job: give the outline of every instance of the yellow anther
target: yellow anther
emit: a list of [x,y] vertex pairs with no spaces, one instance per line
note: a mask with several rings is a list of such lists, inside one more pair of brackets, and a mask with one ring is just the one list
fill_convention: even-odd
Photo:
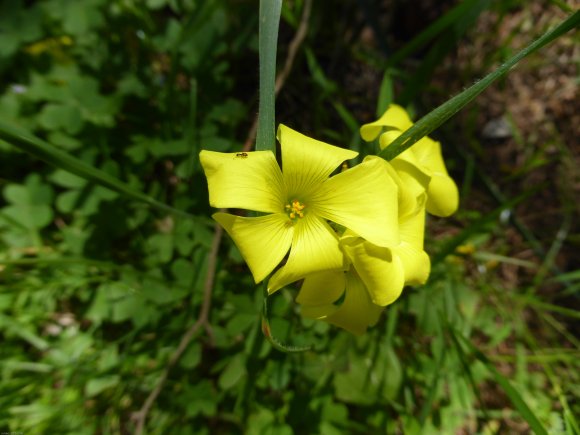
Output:
[[296,217],[303,218],[304,214],[303,211],[305,207],[305,205],[299,202],[299,201],[295,199],[285,206],[286,211],[291,219],[296,219]]

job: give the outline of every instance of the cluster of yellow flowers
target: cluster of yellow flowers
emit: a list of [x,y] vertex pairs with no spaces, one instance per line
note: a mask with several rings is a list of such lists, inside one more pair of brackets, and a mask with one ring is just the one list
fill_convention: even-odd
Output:
[[[297,299],[304,316],[323,320],[360,335],[376,323],[382,310],[398,298],[404,286],[422,284],[427,280],[430,270],[430,260],[423,248],[425,217],[426,211],[437,216],[449,216],[458,207],[458,190],[445,168],[439,143],[426,137],[389,162],[376,156],[367,156],[360,164],[330,176],[345,161],[355,158],[359,153],[330,145],[305,136],[281,124],[277,136],[281,146],[282,171],[273,152],[223,153],[202,150],[200,157],[208,182],[210,204],[217,208],[235,208],[260,212],[258,217],[245,217],[219,212],[213,215],[234,240],[251,271],[256,283],[261,282],[288,257],[269,279],[267,286],[270,294],[291,283],[303,280]],[[379,120],[361,127],[360,132],[364,140],[371,141],[380,135],[380,145],[383,149],[413,124],[401,106],[391,105]]]

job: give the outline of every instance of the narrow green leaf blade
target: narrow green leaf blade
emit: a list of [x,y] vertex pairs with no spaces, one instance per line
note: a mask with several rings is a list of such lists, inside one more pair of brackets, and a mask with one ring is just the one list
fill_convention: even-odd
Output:
[[132,188],[116,178],[103,171],[89,165],[71,155],[64,152],[44,141],[24,131],[0,121],[0,139],[1,139],[42,160],[58,168],[65,170],[78,176],[136,200],[147,204],[162,211],[184,217],[194,217],[192,215],[162,203],[147,195]]
[[259,43],[259,76],[260,81],[258,122],[256,140],[256,150],[270,150],[275,153],[275,90],[276,58],[278,31],[280,16],[281,12],[282,0],[260,0]]
[[461,334],[451,328],[448,328],[456,338],[460,339],[479,361],[481,361],[492,374],[495,380],[505,393],[521,416],[526,420],[533,432],[537,435],[548,435],[548,433],[542,424],[533,412],[528,406],[517,390],[513,386],[508,379],[501,374],[490,360],[466,338]]
[[498,68],[475,84],[449,100],[426,115],[412,127],[402,134],[391,144],[379,153],[379,156],[387,160],[391,160],[414,144],[423,137],[429,134],[445,122],[482,92],[496,80],[504,75],[522,59],[574,28],[580,23],[580,10],[571,15],[559,25],[546,33],[519,52]]
[[416,36],[408,43],[396,52],[388,59],[386,69],[390,68],[420,49],[430,42],[439,34],[461,18],[475,6],[483,5],[488,1],[476,0],[465,0],[456,6],[434,22]]

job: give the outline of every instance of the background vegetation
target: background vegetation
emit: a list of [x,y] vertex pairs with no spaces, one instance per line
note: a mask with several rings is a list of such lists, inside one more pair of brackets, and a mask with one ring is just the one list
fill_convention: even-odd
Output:
[[[395,433],[580,433],[577,417],[580,413],[580,255],[580,151],[578,143],[577,34],[568,34],[537,53],[434,134],[443,143],[447,163],[462,192],[462,208],[452,219],[429,219],[426,244],[434,262],[431,279],[424,287],[407,289],[366,336],[358,338],[320,322],[302,320],[293,302],[296,290],[287,288],[272,298],[272,331],[283,343],[313,345],[311,352],[286,354],[273,349],[260,330],[261,296],[234,245],[211,222],[205,181],[197,157],[201,149],[236,152],[252,147],[258,84],[258,2],[238,0],[49,0],[33,2],[0,0],[0,121],[25,130],[154,199],[188,213],[190,217],[147,206],[46,163],[0,139],[0,430],[29,434],[208,433],[290,434]],[[277,102],[277,120],[316,138],[367,153],[376,152],[376,144],[364,145],[357,134],[360,125],[373,119],[390,100],[406,106],[419,117],[478,79],[564,17],[574,6],[574,1],[369,1],[316,2],[287,0],[283,5],[278,52],[281,90]]]

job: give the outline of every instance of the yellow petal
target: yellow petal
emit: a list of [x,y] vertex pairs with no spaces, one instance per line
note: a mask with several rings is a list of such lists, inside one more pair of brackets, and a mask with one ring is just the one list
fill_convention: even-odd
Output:
[[200,153],[200,160],[208,181],[209,197],[211,206],[218,208],[238,208],[263,212],[278,213],[284,210],[285,197],[281,172],[273,153],[269,151],[262,151],[243,153],[221,153],[205,150]]
[[312,319],[323,319],[335,312],[340,308],[339,305],[327,304],[328,305],[315,306],[303,305],[300,307],[301,315],[304,317]]
[[425,208],[426,196],[424,193],[420,198],[417,208],[414,213],[406,216],[400,219],[399,224],[401,242],[398,247],[393,248],[393,254],[399,257],[403,266],[406,285],[414,285],[423,284],[427,281],[430,271],[430,261],[429,257],[423,249],[424,241],[425,219]]
[[289,218],[284,214],[274,214],[250,218],[242,217],[220,212],[211,216],[222,225],[235,242],[252,273],[256,283],[262,281],[282,260],[290,248],[295,227],[289,224]]
[[341,269],[337,271],[329,271],[314,273],[307,276],[305,278],[300,291],[296,298],[296,302],[303,305],[316,306],[331,305],[341,297],[345,290],[346,281],[345,274]]
[[357,335],[361,335],[365,333],[368,326],[372,326],[376,324],[379,318],[383,308],[373,304],[363,283],[355,273],[347,273],[346,293],[344,301],[336,311],[325,318],[326,321],[347,330],[352,333]]
[[441,144],[427,136],[425,136],[417,142],[411,147],[413,153],[417,159],[418,163],[422,165],[429,170],[436,173],[448,174],[442,157]]
[[399,246],[393,249],[393,255],[396,256],[400,259],[404,272],[405,285],[420,285],[426,282],[430,273],[430,259],[426,252],[418,249],[406,242],[402,242]]
[[[394,159],[390,162],[402,181],[408,191],[408,194],[415,198],[417,202],[428,190],[431,179],[431,175],[425,170],[421,166],[417,166],[411,159],[405,158],[407,157],[402,154]],[[400,213],[399,216],[406,216],[409,212],[413,212],[416,210],[408,207],[404,213]]]
[[459,202],[459,193],[456,185],[453,179],[448,175],[442,155],[440,143],[428,137],[424,137],[411,148],[419,164],[429,172],[432,177],[427,190],[428,195],[427,208],[428,212],[437,216],[444,217],[451,215],[457,210]]
[[425,220],[425,211],[426,195],[424,192],[418,199],[416,208],[413,213],[409,214],[404,217],[399,219],[399,226],[400,240],[409,244],[419,250],[423,249],[424,242]]
[[377,121],[363,125],[360,129],[361,138],[368,142],[374,140],[380,133],[384,127],[393,128],[404,131],[412,126],[412,122],[404,109],[400,106],[393,104],[391,104],[387,110]]
[[376,156],[367,156],[364,161],[378,159],[384,162],[384,167],[386,168],[389,175],[393,180],[397,186],[398,190],[398,211],[399,219],[404,216],[414,213],[417,208],[417,203],[418,195],[411,187],[408,182],[404,182],[394,167],[388,162]]
[[446,217],[452,215],[457,210],[459,203],[459,194],[457,186],[451,177],[437,174],[434,174],[429,185],[428,193],[428,197],[426,205],[427,211],[432,214],[441,217]]
[[395,301],[400,295],[404,285],[405,277],[402,263],[398,256],[393,255],[391,249],[377,246],[357,237],[343,237],[341,240],[341,246],[366,287],[373,303],[380,306],[385,306]]
[[279,125],[277,137],[281,145],[283,174],[289,199],[297,198],[301,200],[320,185],[341,163],[357,156],[357,152],[341,148],[310,138],[283,125]]
[[[392,166],[396,171],[401,179],[407,190],[409,195],[416,198],[423,194],[428,188],[429,183],[431,179],[431,172],[427,170],[420,163],[418,159],[413,152],[413,146],[396,157],[390,162]],[[381,149],[390,145],[402,132],[398,130],[392,130],[381,135],[380,142]],[[407,207],[399,212],[399,216],[404,216],[410,211],[414,211],[414,208]]]
[[[380,149],[382,150],[388,146],[398,138],[402,133],[402,131],[398,129],[392,129],[383,133],[380,137],[379,141]],[[400,154],[401,156],[406,153],[411,154],[413,154],[408,150],[407,150]]]
[[398,245],[398,189],[385,166],[389,165],[382,159],[367,159],[362,163],[327,180],[312,198],[314,213],[350,229],[362,237],[380,246]]
[[[270,294],[283,287],[312,273],[321,271],[343,269],[343,255],[339,248],[336,234],[327,223],[312,214],[307,214],[304,218],[298,219],[294,227],[294,234],[291,248],[287,263],[276,272],[269,281],[267,290]],[[263,255],[270,255],[268,250],[264,250]]]

